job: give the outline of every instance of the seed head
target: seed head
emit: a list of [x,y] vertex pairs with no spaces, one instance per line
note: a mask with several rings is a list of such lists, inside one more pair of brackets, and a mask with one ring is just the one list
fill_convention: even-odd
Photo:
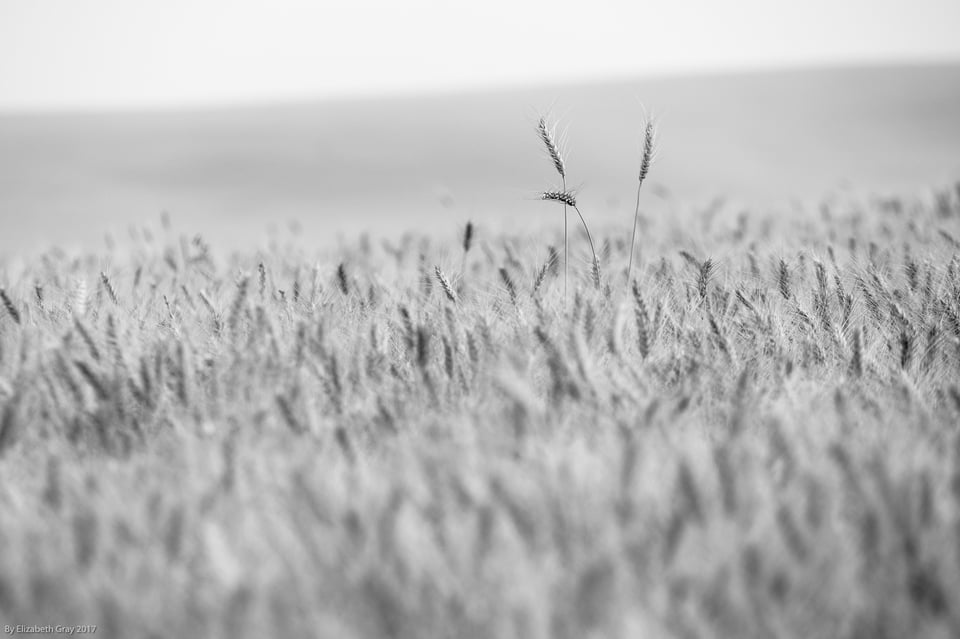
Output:
[[463,244],[464,254],[469,253],[470,249],[471,249],[474,235],[474,227],[473,223],[468,221],[468,222],[465,228],[463,239]]
[[0,300],[7,312],[17,325],[21,320],[19,311],[14,303],[4,289],[0,288]]
[[445,275],[438,264],[435,268],[435,273],[438,280],[439,281],[444,292],[449,301],[455,304],[458,304],[458,297],[450,282]]
[[541,193],[540,198],[542,200],[557,201],[572,207],[576,207],[577,205],[576,199],[574,193],[570,191],[548,191]]
[[641,185],[646,178],[656,153],[656,128],[653,120],[648,120],[645,128],[643,152],[639,174],[639,181]]
[[565,178],[565,166],[563,156],[557,141],[555,126],[549,126],[545,117],[540,117],[538,124],[538,134],[545,146],[548,154],[553,162],[556,169],[561,178]]

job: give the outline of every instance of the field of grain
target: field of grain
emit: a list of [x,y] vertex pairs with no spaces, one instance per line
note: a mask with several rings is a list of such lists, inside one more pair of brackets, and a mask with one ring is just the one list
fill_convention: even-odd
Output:
[[834,198],[787,216],[725,206],[685,210],[670,218],[641,216],[632,282],[626,282],[632,218],[592,228],[600,267],[597,287],[586,242],[571,218],[569,279],[565,296],[561,205],[549,209],[539,234],[490,233],[480,219],[467,239],[456,225],[317,251],[281,235],[264,251],[234,253],[211,237],[181,235],[174,224],[137,229],[105,250],[80,254],[56,250],[0,264],[0,618],[3,624],[98,624],[97,636],[114,637],[751,637],[950,637],[960,633],[960,188],[953,183],[895,197]]

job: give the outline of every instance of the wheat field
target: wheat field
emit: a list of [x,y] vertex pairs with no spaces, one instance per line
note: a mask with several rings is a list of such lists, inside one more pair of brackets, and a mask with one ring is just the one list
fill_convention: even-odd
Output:
[[598,266],[572,224],[566,295],[560,206],[546,209],[542,233],[519,236],[472,224],[383,239],[368,237],[321,252],[282,237],[260,252],[232,253],[214,237],[182,236],[173,225],[138,230],[98,252],[53,251],[0,264],[0,618],[5,625],[94,624],[105,637],[711,637],[960,637],[960,184],[892,196],[834,197],[784,216],[727,206],[689,208],[667,220],[640,216],[636,256],[630,264],[632,210],[619,225],[593,228]]

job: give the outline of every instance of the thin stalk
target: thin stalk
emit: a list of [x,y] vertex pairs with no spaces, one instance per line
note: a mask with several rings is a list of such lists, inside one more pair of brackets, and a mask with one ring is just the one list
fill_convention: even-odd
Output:
[[639,170],[634,222],[626,284],[629,291],[636,242],[639,216],[639,211],[640,191],[648,173],[656,152],[656,127],[653,120],[647,116],[644,131],[643,151]]
[[627,286],[629,287],[631,279],[632,267],[634,256],[637,233],[638,226],[639,212],[640,193],[642,186],[642,180],[638,185],[637,189],[635,211],[635,215],[633,229],[629,262],[627,276]]
[[[566,306],[567,297],[568,275],[568,208],[566,204],[564,204],[564,306]],[[567,191],[565,179],[565,175],[562,178],[562,183],[564,192]]]
[[599,288],[600,282],[599,277],[600,273],[599,268],[599,261],[597,256],[592,238],[583,216],[578,207],[574,206],[575,209],[580,219],[586,234],[588,241],[590,245],[593,257],[593,272],[595,281],[595,285]]
[[[575,209],[580,219],[589,242],[593,258],[593,273],[595,285],[599,290],[600,284],[600,272],[599,261],[589,229],[582,214],[577,205],[575,195],[566,191],[546,191],[541,193],[540,199],[558,202]],[[566,214],[565,217],[565,244],[567,239],[566,228]]]

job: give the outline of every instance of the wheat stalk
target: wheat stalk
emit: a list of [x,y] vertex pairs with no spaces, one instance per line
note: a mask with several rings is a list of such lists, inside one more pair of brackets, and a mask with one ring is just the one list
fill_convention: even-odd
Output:
[[635,304],[635,313],[638,337],[638,346],[640,351],[641,357],[645,359],[649,355],[651,342],[650,318],[647,306],[642,296],[639,286],[637,282],[633,282],[633,293]]
[[511,301],[515,304],[517,303],[517,289],[512,277],[510,275],[506,268],[502,267],[499,270],[499,274],[508,292]]
[[854,377],[859,378],[863,376],[864,369],[863,358],[863,338],[861,328],[854,331],[850,369]]
[[[565,208],[568,206],[574,208],[582,224],[590,246],[593,260],[592,265],[592,273],[595,285],[599,289],[601,284],[600,275],[600,268],[599,261],[591,234],[580,209],[578,207],[575,193],[567,190],[560,191],[545,191],[540,194],[540,199],[542,200],[558,202],[564,204]],[[566,293],[566,274],[565,276],[565,295]],[[565,263],[567,259],[565,255]]]
[[463,251],[461,267],[461,277],[465,278],[466,274],[467,258],[473,244],[475,232],[475,228],[472,222],[468,221],[464,230],[462,242]]
[[545,191],[540,194],[540,200],[553,201],[562,203],[566,206],[575,207],[577,206],[576,197],[573,191]]
[[113,304],[118,306],[120,304],[117,293],[109,278],[105,272],[101,272],[100,275],[102,284]]
[[456,292],[453,288],[438,264],[435,268],[435,274],[446,296],[452,304],[457,304],[458,300]]
[[[561,178],[563,193],[567,193],[566,180],[566,169],[563,154],[556,133],[556,125],[549,126],[545,117],[539,117],[537,133],[545,146],[548,154]],[[556,201],[564,202],[564,299],[566,301],[568,276],[568,229],[567,202],[561,199]]]
[[15,323],[19,325],[21,321],[20,313],[11,299],[3,288],[0,288],[0,300],[8,313]]
[[781,258],[779,261],[778,270],[778,288],[784,299],[789,300],[791,297],[790,273],[789,268],[785,260]]
[[640,192],[656,153],[656,143],[657,133],[655,124],[652,119],[648,118],[644,128],[644,138],[636,197],[635,214],[627,275],[627,282],[629,286],[631,276],[636,244],[639,215]]
[[556,130],[556,125],[548,122],[546,116],[541,116],[538,121],[537,132],[544,144],[548,154],[551,159],[558,174],[563,178],[566,176],[565,163],[562,150],[560,146]]

